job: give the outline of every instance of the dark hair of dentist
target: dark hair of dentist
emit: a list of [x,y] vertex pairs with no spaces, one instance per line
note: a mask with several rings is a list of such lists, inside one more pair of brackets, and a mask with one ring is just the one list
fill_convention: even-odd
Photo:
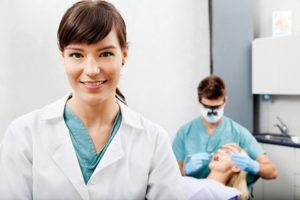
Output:
[[202,98],[206,98],[212,100],[226,97],[226,86],[224,82],[220,77],[216,76],[210,76],[208,77],[207,77],[200,82],[197,89],[198,93],[198,99],[201,101]]
[[172,150],[168,135],[165,130],[132,110],[124,103],[125,99],[118,89],[120,74],[125,65],[128,52],[125,23],[121,15],[111,3],[104,1],[81,1],[76,3],[67,10],[62,19],[58,31],[58,39],[59,47],[69,82],[72,88],[72,92],[55,102],[18,118],[9,125],[0,147],[0,199],[167,199],[184,199],[182,187],[180,181],[180,172]]

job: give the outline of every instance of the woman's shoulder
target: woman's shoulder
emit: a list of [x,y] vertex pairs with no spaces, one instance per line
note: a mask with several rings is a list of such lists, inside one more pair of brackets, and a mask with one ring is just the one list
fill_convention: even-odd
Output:
[[36,109],[32,111],[20,116],[15,119],[10,123],[9,128],[33,128],[37,126],[38,124],[44,120],[51,118],[58,117],[63,117],[63,111],[65,103],[65,97],[44,106],[38,109]]
[[122,116],[122,122],[126,125],[131,127],[137,131],[137,133],[142,134],[161,135],[169,137],[168,136],[167,131],[161,126],[158,123],[154,122],[150,119],[149,119],[142,114],[132,110],[132,109],[125,105],[120,104]]

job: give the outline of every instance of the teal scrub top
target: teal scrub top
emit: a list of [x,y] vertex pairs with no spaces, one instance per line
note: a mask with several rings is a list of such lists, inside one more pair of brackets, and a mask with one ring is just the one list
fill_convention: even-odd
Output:
[[[252,159],[256,159],[260,155],[264,154],[264,150],[261,146],[247,129],[230,119],[224,116],[222,121],[216,128],[212,135],[210,136],[200,117],[197,118],[182,126],[178,131],[172,145],[173,150],[177,160],[183,162],[186,156],[190,154],[201,153],[201,152],[214,153],[223,145],[230,143],[235,143],[245,150]],[[200,178],[206,178],[210,172],[208,165],[210,161],[209,159],[199,171],[192,175],[193,177]]]
[[95,149],[92,141],[85,127],[81,121],[66,104],[64,112],[64,119],[69,131],[71,138],[76,154],[80,167],[86,185],[97,166],[104,154],[106,150],[116,134],[121,124],[122,119],[121,112],[119,112],[115,120],[113,127],[111,131],[111,135],[105,146],[103,148],[98,154]]

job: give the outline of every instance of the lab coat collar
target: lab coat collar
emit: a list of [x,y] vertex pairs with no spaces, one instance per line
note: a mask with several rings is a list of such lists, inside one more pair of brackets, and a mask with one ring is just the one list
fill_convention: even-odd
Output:
[[[55,125],[52,124],[51,127],[53,130],[51,146],[49,147],[50,153],[52,157],[56,163],[61,169],[71,182],[78,192],[83,199],[89,199],[89,195],[83,179],[81,171],[77,159],[76,154],[69,136],[67,127],[63,119],[63,115],[66,102],[69,97],[70,97],[71,93],[69,93],[61,99],[45,107],[42,111],[41,116],[42,120],[48,120],[59,119]],[[122,120],[119,132],[112,141],[102,159],[95,170],[90,180],[105,168],[116,162],[124,157],[124,153],[121,139],[121,135],[126,133],[127,128],[125,127],[128,126],[133,127],[139,129],[143,129],[143,126],[141,122],[141,116],[130,109],[125,104],[118,100],[122,116]]]
[[[47,106],[43,110],[42,115],[42,119],[47,121],[48,120],[58,119],[55,124],[51,123],[51,131],[52,133],[50,138],[51,144],[49,148],[49,152],[51,156],[57,165],[68,178],[83,199],[89,199],[89,194],[84,182],[80,168],[72,142],[71,142],[68,129],[63,119],[64,108],[67,100],[70,97],[71,93],[69,93],[59,100]],[[124,153],[121,140],[121,134],[126,132],[126,127],[124,130],[124,126],[142,127],[138,117],[140,116],[131,110],[125,105],[122,102],[118,101],[121,110],[122,116],[122,122],[120,128],[120,133],[116,134],[115,138],[112,141],[105,153],[100,163],[99,163],[90,179],[91,180],[101,171],[124,157]],[[47,130],[50,128],[49,126]]]
[[138,129],[143,129],[143,127],[141,123],[141,116],[137,113],[133,111],[126,105],[122,102],[118,100],[118,103],[120,107],[122,116],[122,124],[125,124]]
[[[42,114],[42,120],[49,120],[59,118],[63,118],[63,115],[66,102],[71,95],[71,93],[68,93],[67,95],[55,102],[51,104],[46,106],[43,113]],[[121,110],[122,116],[122,125],[123,123],[125,124],[138,129],[143,129],[143,127],[141,123],[140,116],[139,114],[133,111],[122,102],[118,100],[117,100]]]
[[66,102],[71,95],[71,93],[69,93],[62,98],[56,101],[51,104],[50,104],[45,107],[44,107],[41,118],[43,120],[49,120],[59,118],[63,118],[64,110]]

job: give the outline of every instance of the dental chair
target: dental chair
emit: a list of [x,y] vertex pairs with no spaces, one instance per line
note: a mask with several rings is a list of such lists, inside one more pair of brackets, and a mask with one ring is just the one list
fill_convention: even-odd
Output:
[[255,183],[259,178],[259,176],[251,174],[248,173],[247,176],[247,185],[249,193],[249,200],[250,200],[254,199],[253,192],[253,187]]

